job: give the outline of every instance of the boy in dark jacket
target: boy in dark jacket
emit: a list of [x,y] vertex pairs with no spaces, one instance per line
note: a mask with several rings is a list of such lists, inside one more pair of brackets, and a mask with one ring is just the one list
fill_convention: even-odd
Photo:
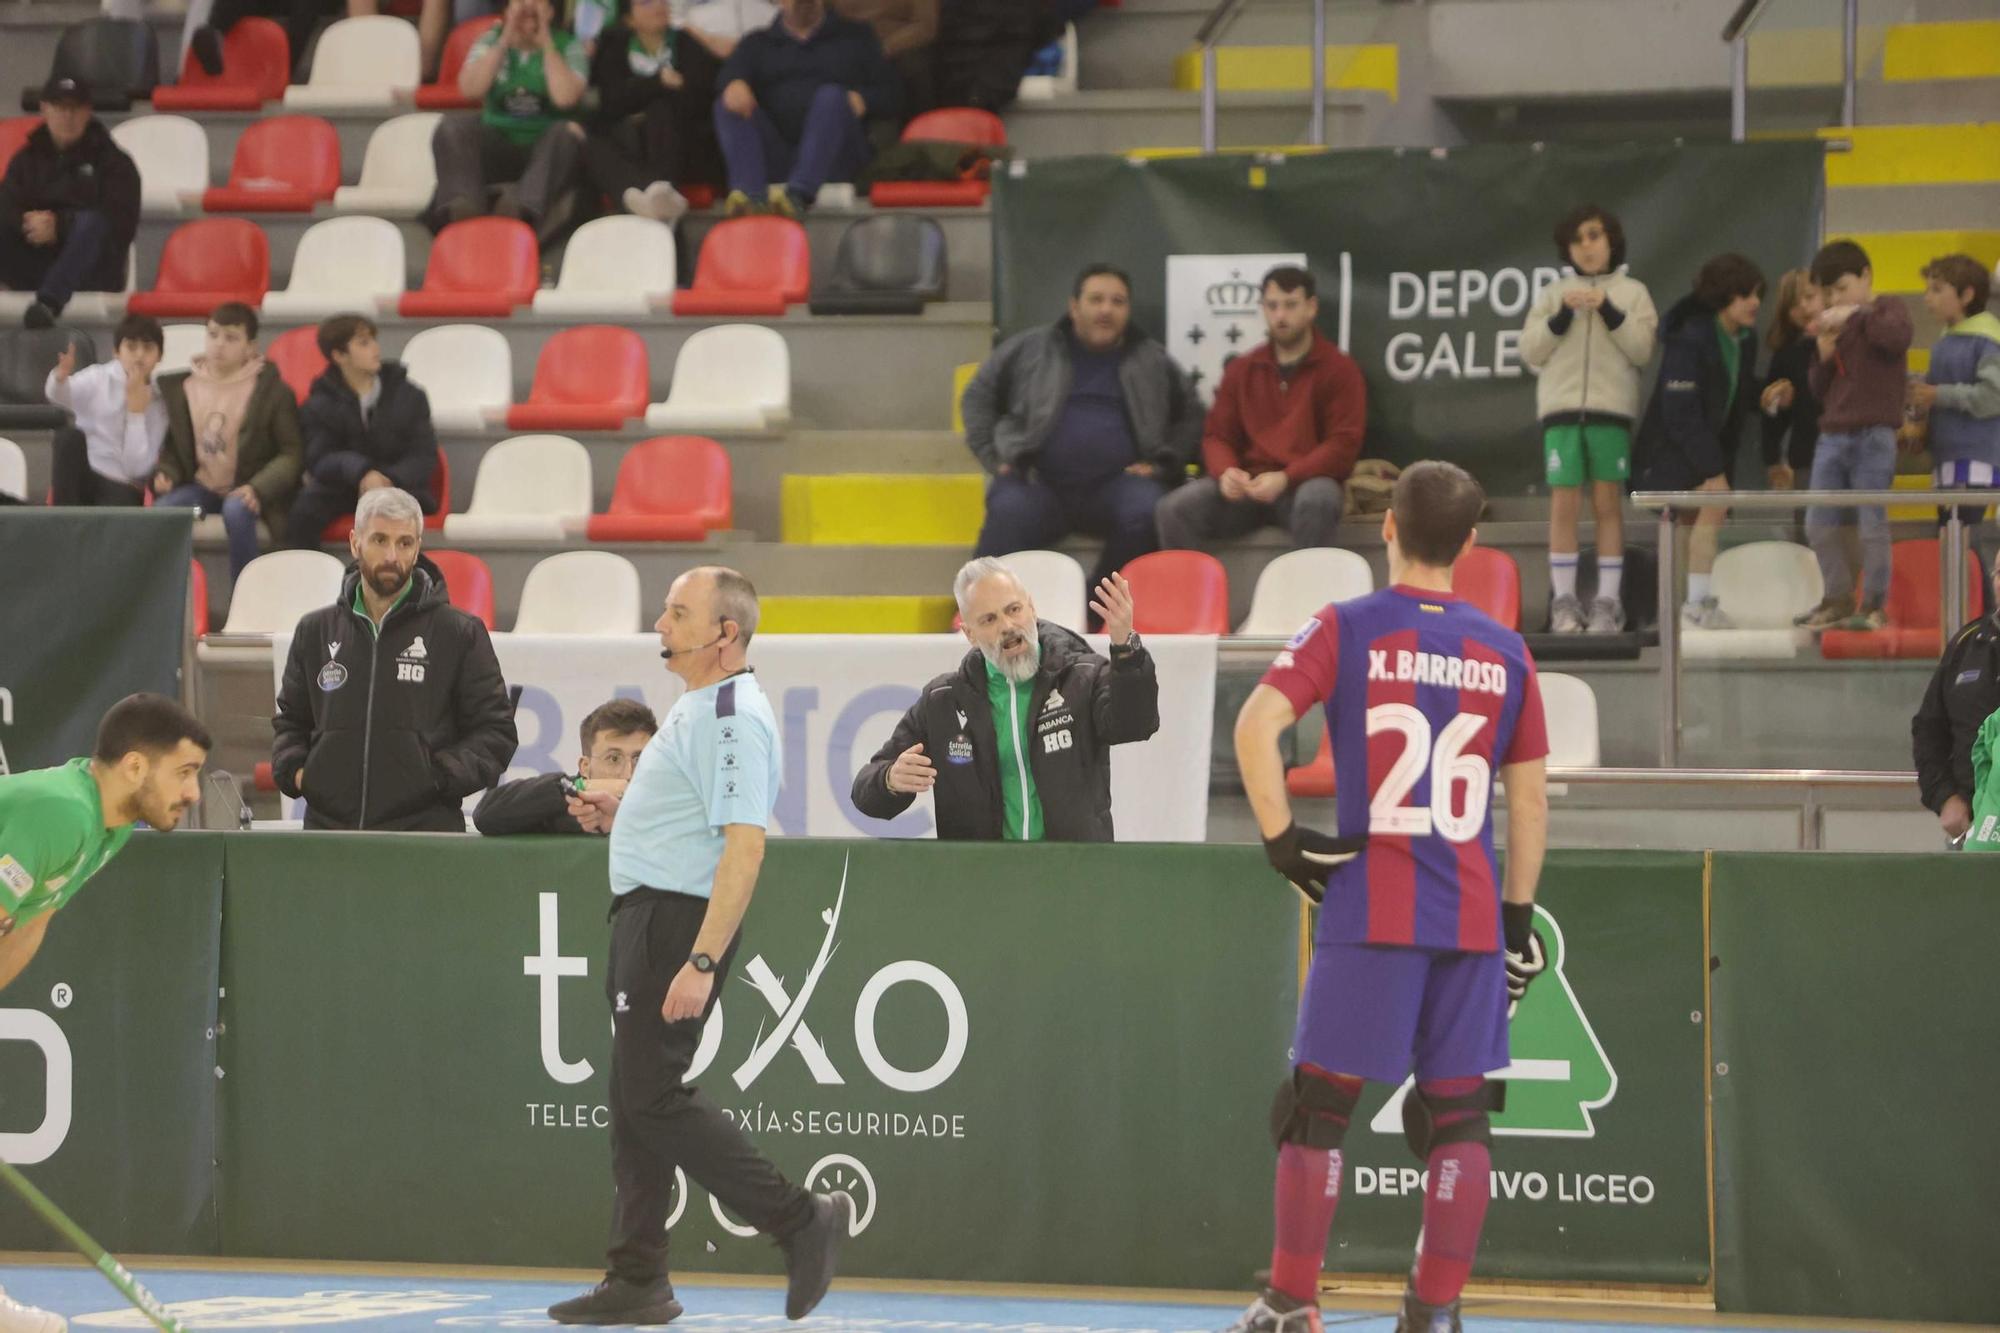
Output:
[[590,82],[600,98],[584,146],[584,164],[594,189],[631,213],[673,223],[686,211],[687,201],[675,187],[693,182],[714,183],[721,178],[712,114],[720,63],[702,41],[686,30],[672,26],[669,0],[622,0],[620,19],[601,34],[590,68]]
[[[642,751],[659,729],[658,721],[651,709],[637,699],[615,698],[590,711],[579,727],[582,750],[574,783],[582,790],[603,791],[622,797]],[[498,785],[482,799],[474,814],[475,827],[482,835],[537,834],[581,834],[587,831],[569,811],[569,796],[563,784],[573,780],[565,773],[547,773]]]
[[140,208],[140,179],[135,165],[93,116],[88,88],[72,78],[53,79],[42,91],[42,121],[12,159],[0,184],[0,287],[37,292],[23,319],[28,328],[51,327],[76,290],[119,291],[125,288],[128,255],[137,227]]
[[316,339],[331,365],[315,379],[300,415],[305,441],[305,483],[291,514],[286,544],[298,548],[316,548],[328,523],[354,510],[361,496],[374,489],[393,486],[413,494],[427,515],[439,507],[432,482],[437,466],[437,441],[426,393],[409,379],[401,364],[383,361],[374,323],[361,315],[338,315],[323,322]]
[[[1693,292],[1671,308],[1661,327],[1662,362],[1656,387],[1641,425],[1637,445],[1642,489],[1726,491],[1750,404],[1758,400],[1755,323],[1765,285],[1761,271],[1750,259],[1732,252],[1709,259],[1698,272]],[[1698,511],[1689,542],[1687,593],[1680,617],[1688,628],[1716,629],[1730,626],[1709,588],[1720,528],[1727,510],[1718,506]]]

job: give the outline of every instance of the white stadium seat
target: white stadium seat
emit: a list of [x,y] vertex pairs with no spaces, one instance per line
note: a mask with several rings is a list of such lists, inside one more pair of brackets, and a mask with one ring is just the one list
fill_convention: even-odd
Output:
[[588,451],[574,439],[560,435],[536,434],[512,437],[495,445],[482,456],[467,509],[446,516],[444,532],[448,541],[500,541],[559,542],[585,525],[592,511],[592,472]]
[[1059,72],[1054,75],[1025,75],[1017,87],[1017,97],[1024,101],[1049,100],[1061,95],[1075,93],[1078,89],[1078,35],[1075,23],[1068,23],[1062,38],[1062,58]]
[[586,320],[606,320],[643,317],[670,301],[677,283],[677,254],[672,227],[657,220],[622,214],[595,219],[577,230],[567,244],[556,286],[536,292],[532,306],[534,313]]
[[410,379],[427,392],[434,426],[441,431],[475,432],[487,429],[490,415],[503,414],[513,399],[511,354],[505,335],[492,327],[470,324],[452,324],[423,329],[411,336],[399,357]]
[[395,223],[378,217],[351,216],[326,219],[310,226],[299,239],[286,289],[268,292],[261,307],[265,317],[314,321],[346,311],[374,309],[382,300],[392,301],[406,289],[406,261],[403,235]]
[[405,19],[384,15],[368,15],[340,19],[322,31],[314,48],[308,82],[287,87],[283,105],[290,110],[365,109],[387,107],[410,98],[421,82],[421,54],[416,27]]
[[1733,626],[1726,629],[1682,629],[1682,651],[1685,658],[1718,659],[1790,659],[1812,644],[1811,632],[1793,625],[1792,618],[1818,605],[1825,592],[1816,559],[1807,547],[1786,541],[1757,541],[1720,551],[1714,566],[1711,589]]
[[0,438],[0,494],[25,503],[27,499],[27,466],[25,454],[20,445],[10,439]]
[[999,557],[1012,570],[1033,601],[1038,618],[1060,625],[1080,634],[1086,632],[1087,602],[1084,571],[1075,558],[1061,552],[1046,550],[1022,550]]
[[780,429],[789,422],[791,390],[788,347],[778,330],[762,325],[730,324],[701,329],[690,336],[677,357],[667,401],[649,406],[645,419],[647,428],[685,433],[750,432]]
[[547,557],[531,568],[523,585],[514,632],[523,634],[622,635],[640,632],[643,615],[641,585],[637,569],[627,558],[612,552],[585,550],[564,552]]
[[261,555],[244,567],[233,588],[224,634],[265,634],[290,633],[305,613],[337,601],[344,572],[342,561],[318,550],[280,550]]
[[1250,611],[1236,632],[1244,635],[1291,636],[1328,603],[1349,600],[1374,591],[1373,573],[1365,558],[1351,550],[1332,548],[1308,548],[1288,552],[1273,559],[1262,569],[1254,589]]
[[436,189],[435,161],[431,144],[442,113],[425,111],[398,116],[378,124],[368,140],[357,185],[337,188],[331,205],[336,211],[364,213],[386,217],[415,216],[428,207]]
[[1593,688],[1580,678],[1563,673],[1537,672],[1551,751],[1547,762],[1551,767],[1594,768],[1601,764],[1598,708]]
[[161,358],[156,368],[155,376],[189,370],[194,357],[203,353],[205,346],[206,324],[176,323],[163,326],[164,344]]
[[112,139],[132,158],[140,174],[142,211],[173,214],[199,210],[199,196],[211,186],[209,141],[205,130],[193,119],[175,115],[141,115],[124,120],[111,128]]

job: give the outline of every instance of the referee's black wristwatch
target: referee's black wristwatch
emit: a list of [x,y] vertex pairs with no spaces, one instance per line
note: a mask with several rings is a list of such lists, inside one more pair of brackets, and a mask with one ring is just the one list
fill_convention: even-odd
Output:
[[716,961],[712,956],[704,952],[698,952],[693,954],[689,961],[698,973],[707,974],[713,974],[716,969]]
[[1112,662],[1116,664],[1129,659],[1144,647],[1139,633],[1135,630],[1130,632],[1123,642],[1115,642],[1110,645],[1110,655]]

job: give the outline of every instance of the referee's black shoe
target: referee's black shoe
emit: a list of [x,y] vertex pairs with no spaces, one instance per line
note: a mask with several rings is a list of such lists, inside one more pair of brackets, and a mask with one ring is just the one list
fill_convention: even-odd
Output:
[[549,1307],[548,1316],[557,1323],[573,1325],[665,1325],[680,1316],[684,1308],[676,1298],[670,1281],[664,1276],[648,1283],[637,1283],[608,1275],[597,1287],[579,1296]]
[[855,1213],[853,1197],[844,1191],[812,1195],[812,1216],[805,1226],[783,1241],[788,1281],[785,1313],[789,1320],[802,1320],[818,1305],[831,1286],[836,1271],[838,1255],[848,1236]]

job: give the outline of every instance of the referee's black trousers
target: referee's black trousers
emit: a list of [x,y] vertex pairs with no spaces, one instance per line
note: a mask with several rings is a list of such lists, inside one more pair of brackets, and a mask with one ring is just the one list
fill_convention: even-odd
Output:
[[665,1225],[671,1209],[675,1167],[745,1222],[782,1239],[803,1226],[811,1217],[810,1195],[789,1181],[759,1153],[742,1129],[710,1099],[683,1081],[699,1044],[703,1023],[719,997],[737,948],[735,941],[719,961],[709,1002],[700,1019],[667,1023],[660,1012],[669,986],[692,954],[709,903],[689,895],[640,889],[623,896],[614,910],[607,994],[613,1008],[614,1040],[610,1079],[611,1125],[615,1200],[607,1269],[616,1277],[643,1284],[667,1274],[668,1240]]

